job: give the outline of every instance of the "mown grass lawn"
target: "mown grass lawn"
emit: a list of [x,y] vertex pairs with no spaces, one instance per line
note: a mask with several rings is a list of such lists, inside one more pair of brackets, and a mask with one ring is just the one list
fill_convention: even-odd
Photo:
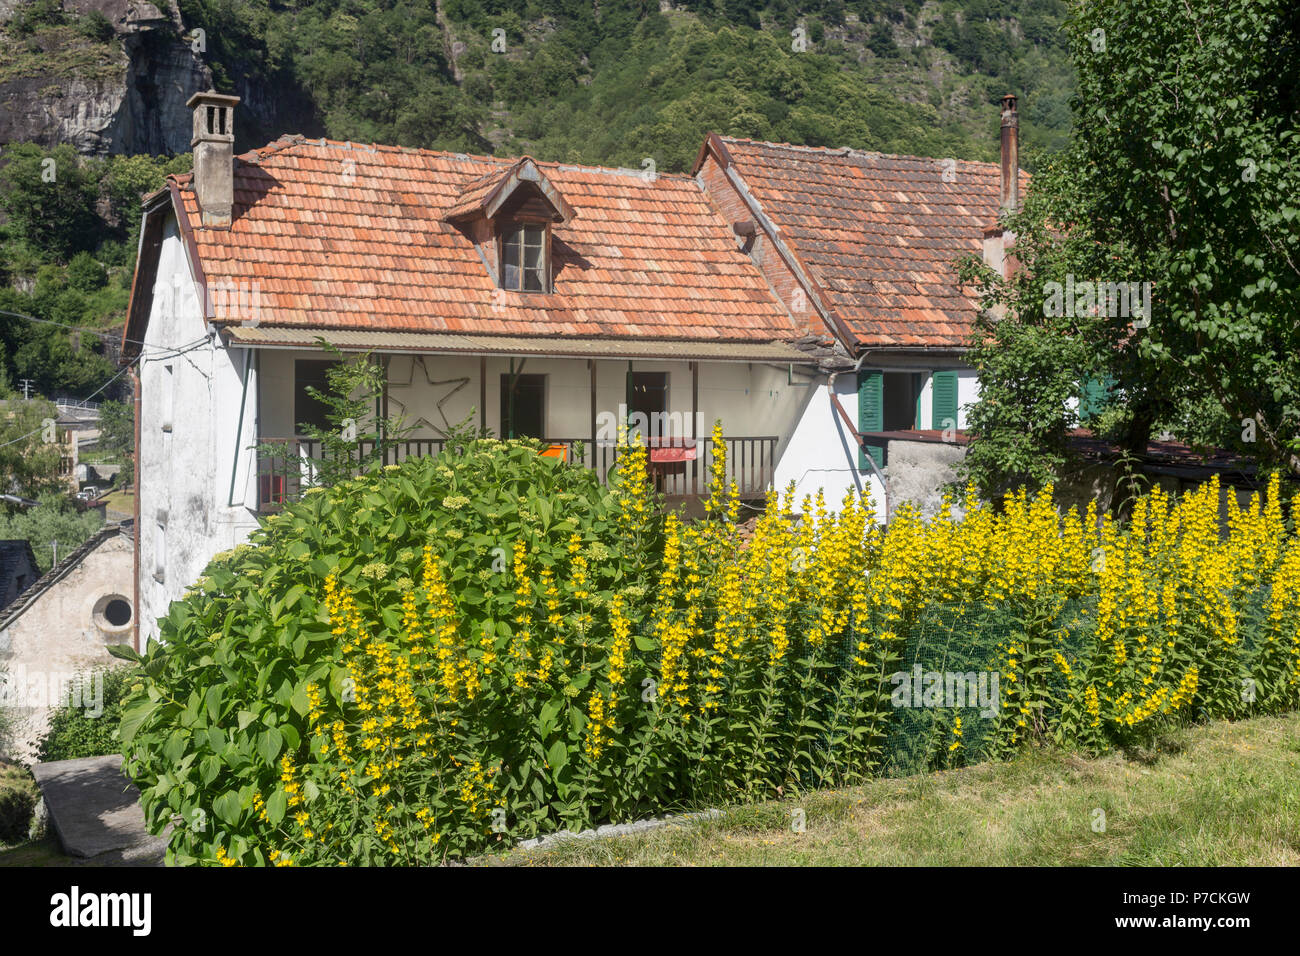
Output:
[[[1150,751],[1092,759],[1054,752],[1037,752],[1008,763],[993,763],[938,773],[877,781],[856,789],[817,792],[763,804],[729,809],[720,818],[630,837],[571,841],[479,860],[488,865],[692,865],[943,865],[1124,865],[1157,866],[1220,865],[1300,865],[1300,715],[1190,727],[1168,736]],[[792,832],[794,810],[804,810],[806,831]],[[1104,831],[1093,830],[1098,808],[1106,813]]]

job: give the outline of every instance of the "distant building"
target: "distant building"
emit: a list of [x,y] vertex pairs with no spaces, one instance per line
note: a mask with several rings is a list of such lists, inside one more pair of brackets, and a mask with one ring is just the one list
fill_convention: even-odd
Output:
[[30,543],[24,539],[0,540],[0,611],[4,610],[41,576]]
[[[20,718],[16,734],[5,749],[19,760],[30,760],[41,737],[45,734],[52,711],[58,707],[76,675],[115,662],[106,646],[131,642],[135,616],[131,525],[106,526],[33,583],[0,613],[0,704]],[[83,703],[93,713],[97,702],[87,698]]]

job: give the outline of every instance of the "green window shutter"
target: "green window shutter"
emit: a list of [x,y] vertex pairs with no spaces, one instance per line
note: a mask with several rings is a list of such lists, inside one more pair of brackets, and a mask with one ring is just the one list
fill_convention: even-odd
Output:
[[[858,380],[858,430],[862,432],[879,431],[883,430],[883,371],[859,371]],[[870,453],[877,466],[883,467],[885,460],[883,446],[870,445]],[[869,469],[866,456],[859,446],[858,461],[858,469]]]
[[956,428],[958,420],[958,386],[957,373],[953,371],[935,371],[932,376],[932,412],[931,429],[942,431],[950,426]]

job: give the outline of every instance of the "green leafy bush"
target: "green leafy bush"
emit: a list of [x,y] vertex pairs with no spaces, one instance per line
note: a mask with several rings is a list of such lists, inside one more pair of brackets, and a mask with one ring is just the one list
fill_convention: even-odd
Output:
[[24,842],[28,837],[38,796],[38,790],[30,773],[24,768],[16,764],[0,761],[0,844],[14,844]]
[[[142,682],[123,711],[122,736],[128,771],[140,785],[146,816],[158,830],[176,814],[187,824],[174,830],[171,848],[178,863],[217,859],[226,849],[249,862],[265,862],[276,843],[261,845],[284,815],[287,797],[279,783],[283,768],[307,761],[316,693],[328,693],[334,712],[344,703],[350,674],[339,645],[348,643],[331,622],[326,585],[350,592],[370,625],[383,634],[402,630],[404,601],[424,578],[425,546],[435,548],[467,632],[485,636],[485,648],[511,641],[516,596],[510,583],[516,542],[525,541],[533,568],[570,567],[575,539],[588,557],[588,613],[597,613],[615,585],[631,585],[655,544],[647,539],[636,543],[634,563],[620,556],[623,533],[615,498],[590,471],[540,456],[535,443],[482,440],[436,458],[416,458],[331,488],[315,490],[268,521],[249,544],[215,559],[184,601],[175,603],[161,625],[161,644],[152,643],[142,661]],[[538,715],[496,708],[482,734],[499,743]],[[519,771],[523,785],[541,787],[542,759],[533,772]],[[466,736],[464,754],[492,743]],[[360,849],[352,860],[368,859]]]
[[131,669],[124,667],[96,669],[78,676],[63,706],[52,714],[48,730],[38,745],[39,760],[53,761],[114,754],[120,751],[118,736],[122,701],[133,679]]

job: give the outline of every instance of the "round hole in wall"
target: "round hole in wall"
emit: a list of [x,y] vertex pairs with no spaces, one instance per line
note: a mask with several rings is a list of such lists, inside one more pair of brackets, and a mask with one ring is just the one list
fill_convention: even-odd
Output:
[[95,623],[101,630],[116,632],[124,629],[130,626],[133,616],[132,606],[129,599],[119,594],[111,594],[101,597],[94,607],[93,615]]

